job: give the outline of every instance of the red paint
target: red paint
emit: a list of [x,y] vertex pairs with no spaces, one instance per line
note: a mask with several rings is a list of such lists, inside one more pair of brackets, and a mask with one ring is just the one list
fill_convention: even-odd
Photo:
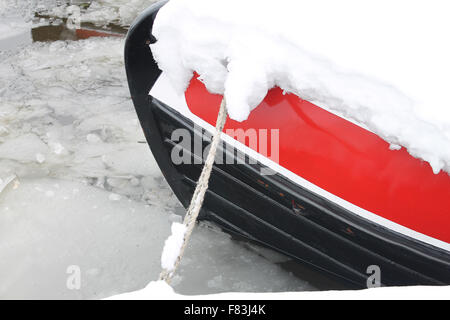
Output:
[[99,31],[90,29],[76,29],[76,35],[78,39],[87,39],[91,37],[123,37],[123,35],[121,34],[116,33]]
[[[241,123],[229,119],[225,128],[260,129],[280,129],[280,165],[285,168],[333,194],[371,212],[416,231],[440,240],[450,243],[450,177],[447,173],[433,174],[429,164],[413,157],[403,148],[398,151],[389,150],[389,144],[374,134],[348,121],[291,94],[283,95],[279,87],[270,91],[265,99],[251,114],[248,120]],[[201,82],[194,78],[186,93],[187,104],[193,113],[215,126],[221,96],[210,94]]]

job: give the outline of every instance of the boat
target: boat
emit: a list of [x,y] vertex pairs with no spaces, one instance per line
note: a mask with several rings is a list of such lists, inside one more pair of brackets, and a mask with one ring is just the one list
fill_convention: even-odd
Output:
[[123,37],[125,33],[122,29],[116,28],[119,30],[107,30],[99,28],[95,28],[95,26],[87,25],[83,25],[72,29],[68,28],[65,24],[56,24],[51,25],[44,25],[35,27],[31,29],[31,34],[33,42],[59,41],[57,40],[82,40],[87,39],[93,37]]
[[[411,156],[404,148],[390,148],[388,143],[366,128],[291,94],[284,94],[280,88],[273,88],[247,120],[241,123],[228,119],[221,141],[221,151],[227,161],[216,161],[200,218],[215,223],[225,230],[274,249],[296,259],[300,263],[340,281],[350,288],[367,288],[375,273],[379,272],[379,286],[450,285],[450,176],[445,172],[434,174],[429,164]],[[131,96],[144,133],[151,150],[166,180],[183,206],[188,206],[201,171],[203,152],[210,142],[222,96],[210,94],[202,83],[194,76],[184,97],[177,95],[171,87],[170,82],[154,61],[149,45],[157,41],[152,34],[153,21],[164,2],[159,2],[145,11],[129,29],[125,47],[125,64]],[[255,133],[258,139],[266,141],[270,146],[265,148],[250,141]],[[181,155],[189,161],[173,161],[173,151]],[[226,132],[244,132],[244,139],[239,139]],[[279,145],[278,150],[272,150],[270,143]],[[180,138],[185,132],[189,132],[189,138]]]

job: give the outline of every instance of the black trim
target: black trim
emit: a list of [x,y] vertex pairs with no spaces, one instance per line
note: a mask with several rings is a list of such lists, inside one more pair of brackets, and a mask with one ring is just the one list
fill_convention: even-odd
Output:
[[[149,91],[158,78],[161,72],[153,58],[149,45],[155,42],[155,39],[151,33],[154,20],[158,11],[168,1],[164,0],[156,3],[143,12],[130,27],[125,44],[125,64],[129,88],[134,105],[144,133],[147,141],[159,141],[161,138],[157,130],[150,130],[156,125],[148,107]],[[175,169],[170,164],[170,158],[161,155],[159,161],[159,165],[166,179],[182,204],[186,206],[187,191],[171,181],[176,174]],[[150,145],[151,150],[155,153],[157,150]]]
[[[367,278],[366,270],[369,265],[376,265],[381,268],[383,285],[450,285],[450,256],[448,252],[397,233],[360,217],[324,198],[293,183],[281,175],[260,176],[261,165],[236,164],[231,165],[215,165],[212,174],[201,217],[216,222],[224,228],[281,251],[303,262],[338,278],[354,287],[365,287]],[[174,165],[170,159],[170,153],[175,143],[170,140],[173,130],[181,128],[188,129],[192,136],[203,134],[195,131],[192,121],[147,94],[161,73],[153,59],[148,44],[154,40],[151,34],[152,24],[158,10],[165,3],[158,3],[146,11],[130,29],[125,48],[125,59],[130,90],[137,113],[149,145],[164,175],[177,197],[185,207],[189,204],[195,184],[201,171],[201,165]],[[237,157],[236,149],[232,156]],[[209,142],[203,141],[204,147]]]

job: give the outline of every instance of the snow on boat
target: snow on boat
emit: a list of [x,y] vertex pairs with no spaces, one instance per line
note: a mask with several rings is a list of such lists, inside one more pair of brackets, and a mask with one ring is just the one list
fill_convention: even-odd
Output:
[[[223,136],[222,161],[216,161],[200,218],[215,222],[228,231],[237,233],[287,254],[310,266],[339,279],[353,287],[366,287],[368,277],[374,265],[381,270],[381,285],[450,285],[450,176],[445,172],[434,174],[428,163],[413,157],[403,148],[390,148],[388,143],[370,131],[292,94],[284,94],[280,88],[271,90],[246,121],[239,122],[228,119]],[[210,94],[203,84],[194,77],[183,98],[177,95],[167,78],[154,61],[149,45],[156,41],[151,32],[154,20],[162,4],[158,3],[142,14],[130,29],[125,48],[126,67],[131,96],[148,143],[166,179],[182,204],[188,206],[202,167],[201,160],[214,126],[222,96]],[[180,156],[174,162],[174,154]]]

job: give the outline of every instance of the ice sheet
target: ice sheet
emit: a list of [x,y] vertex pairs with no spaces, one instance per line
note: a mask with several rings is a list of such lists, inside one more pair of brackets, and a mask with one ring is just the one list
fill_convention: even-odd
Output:
[[[17,298],[99,298],[143,288],[152,280],[156,280],[161,270],[161,254],[165,240],[169,234],[171,222],[181,220],[180,215],[184,212],[163,177],[147,145],[130,98],[126,80],[123,58],[123,39],[92,39],[75,42],[34,43],[24,48],[0,53],[0,190],[0,274],[0,299]],[[187,294],[201,294],[231,291],[273,291],[314,290],[312,286],[282,268],[279,263],[290,259],[258,247],[235,241],[221,231],[202,223],[196,230],[173,284],[176,292]],[[74,271],[73,266],[81,267],[81,287],[78,291],[67,288],[67,282]]]

